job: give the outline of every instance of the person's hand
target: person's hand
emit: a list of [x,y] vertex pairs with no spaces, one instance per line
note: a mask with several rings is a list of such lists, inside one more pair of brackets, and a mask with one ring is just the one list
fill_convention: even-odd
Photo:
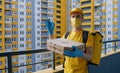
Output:
[[64,51],[64,55],[75,58],[76,57],[83,57],[84,53],[77,48],[76,46],[72,46],[73,50],[73,51],[66,50]]
[[51,22],[50,19],[47,19],[45,23],[48,30],[48,33],[51,35],[53,35],[54,26],[54,22]]

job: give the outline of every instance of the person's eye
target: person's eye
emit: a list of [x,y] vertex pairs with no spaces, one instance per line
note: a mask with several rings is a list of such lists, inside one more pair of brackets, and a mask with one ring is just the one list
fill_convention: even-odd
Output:
[[74,16],[71,17],[74,18]]

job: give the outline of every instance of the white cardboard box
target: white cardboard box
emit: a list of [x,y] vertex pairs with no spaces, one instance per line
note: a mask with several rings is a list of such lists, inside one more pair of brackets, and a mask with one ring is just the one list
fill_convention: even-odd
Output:
[[79,50],[84,51],[85,51],[85,44],[84,43],[76,42],[75,42],[71,40],[60,38],[58,39],[53,39],[47,40],[47,49],[51,51],[55,52],[59,54],[62,54],[63,55],[64,50],[71,50],[72,51],[73,50],[72,46],[77,46]]

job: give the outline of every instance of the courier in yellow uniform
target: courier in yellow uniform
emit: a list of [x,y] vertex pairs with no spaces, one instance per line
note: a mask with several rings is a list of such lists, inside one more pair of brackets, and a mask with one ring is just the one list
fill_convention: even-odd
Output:
[[[88,39],[86,45],[86,52],[81,52],[81,51],[76,48],[78,47],[73,46],[74,51],[70,51],[66,50],[64,53],[64,55],[66,55],[65,57],[66,61],[65,59],[65,64],[64,73],[89,73],[87,72],[88,70],[87,62],[90,60],[91,60],[92,56],[92,52],[93,48],[92,50],[93,44],[93,37],[91,33],[88,34]],[[83,40],[83,36],[82,38],[83,31],[81,26],[82,24],[83,18],[83,14],[82,10],[78,8],[73,8],[75,9],[71,10],[70,17],[71,15],[71,23],[72,29],[67,38],[68,39],[78,42],[82,42]],[[63,38],[65,36],[64,34]]]
[[[88,73],[87,70],[88,72],[87,67],[87,61],[91,60],[92,56],[93,46],[93,38],[91,32],[90,34],[89,32],[87,41],[86,46],[86,50],[87,51],[83,52],[79,50],[78,49],[76,46],[72,46],[73,50],[74,51],[71,51],[65,50],[64,53],[66,60],[65,59],[65,64],[64,73]],[[70,13],[71,23],[72,29],[69,34],[67,38],[68,39],[79,42],[80,42],[84,41],[82,39],[83,28],[82,30],[83,13],[82,10],[78,8],[73,8],[75,9],[72,9]],[[51,39],[53,38],[54,28],[54,23],[49,20],[51,19],[48,19],[45,24],[46,24],[46,26],[48,30],[49,36],[50,34],[49,39]]]

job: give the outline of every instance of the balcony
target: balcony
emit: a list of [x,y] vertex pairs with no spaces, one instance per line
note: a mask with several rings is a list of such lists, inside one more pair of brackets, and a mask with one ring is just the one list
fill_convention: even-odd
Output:
[[44,8],[48,8],[48,5],[46,4],[41,4],[41,7]]
[[6,5],[7,4],[10,4],[12,0],[5,0]]
[[43,31],[47,32],[48,31],[47,28],[43,28],[42,26],[41,31]]
[[5,38],[12,38],[12,34],[5,34]]
[[11,8],[10,4],[6,4],[5,6],[5,10],[8,11],[12,10],[11,9]]
[[42,10],[41,13],[43,14],[47,14],[49,12],[46,10]]
[[99,21],[95,21],[94,24],[96,25],[100,25],[100,21],[98,20]]
[[42,0],[42,2],[48,2],[48,0]]
[[49,36],[48,33],[41,33],[42,36],[40,37],[48,37]]
[[81,8],[90,7],[91,6],[91,2],[89,1],[85,1],[87,2],[82,2],[81,4]]
[[41,16],[41,19],[47,19],[49,17],[45,16]]
[[5,21],[5,23],[11,23],[11,18],[7,18],[6,16]]
[[[112,41],[107,41],[103,42],[104,48],[103,53],[101,55],[101,62],[100,66],[91,65],[87,66],[89,67],[89,73],[120,73],[120,69],[119,71],[120,65],[120,59],[118,59],[120,56],[120,45],[116,43],[120,42],[120,40],[110,40]],[[19,69],[17,68],[25,66],[28,68],[26,69],[34,67],[33,65],[41,64],[43,65],[51,63],[53,63],[53,66],[49,66],[53,68],[44,69],[44,66],[43,69],[45,70],[35,71],[37,72],[32,71],[32,69],[27,71],[30,73],[65,73],[63,72],[64,70],[64,69],[62,65],[55,67],[55,60],[60,60],[60,57],[59,59],[55,59],[55,53],[53,53],[53,59],[50,59],[44,60],[41,62],[33,63],[23,64],[17,65],[13,65],[13,64],[12,60],[13,56],[19,55],[30,54],[41,53],[46,52],[50,52],[46,49],[39,49],[35,50],[21,51],[8,52],[0,53],[0,57],[6,57],[7,59],[6,61],[8,62],[5,64],[8,64],[4,66],[6,67],[1,67],[0,70],[4,70],[9,73],[13,73],[13,71],[17,71],[14,69]],[[107,49],[109,49],[107,46],[108,43],[114,43],[114,45],[110,48],[113,48],[111,52],[107,52]]]
[[97,0],[94,2],[95,6],[100,6],[101,4],[101,0]]

